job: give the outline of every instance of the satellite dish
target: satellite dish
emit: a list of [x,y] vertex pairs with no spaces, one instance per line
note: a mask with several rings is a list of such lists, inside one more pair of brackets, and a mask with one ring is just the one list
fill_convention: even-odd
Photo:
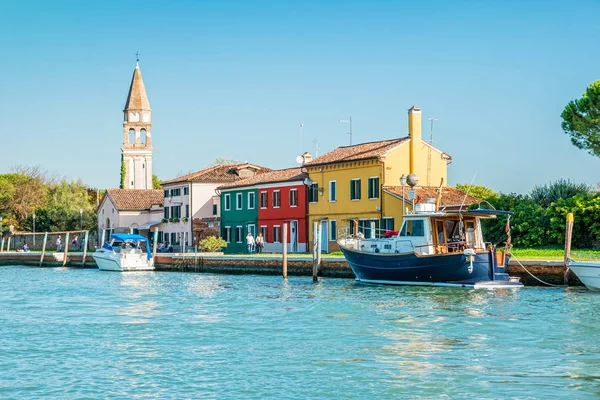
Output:
[[303,164],[304,160],[305,159],[301,156],[297,156],[299,157],[296,157],[296,162],[299,164]]

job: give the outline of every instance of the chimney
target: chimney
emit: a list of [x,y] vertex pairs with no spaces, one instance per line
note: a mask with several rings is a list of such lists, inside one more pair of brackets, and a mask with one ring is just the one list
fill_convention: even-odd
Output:
[[415,158],[418,157],[418,153],[421,142],[421,134],[422,122],[421,109],[414,105],[408,111],[408,128],[410,140],[410,162],[409,160],[411,174],[416,173],[415,168],[416,162]]
[[301,157],[304,159],[304,163],[308,163],[308,162],[312,161],[313,157],[312,156],[309,152],[304,152]]

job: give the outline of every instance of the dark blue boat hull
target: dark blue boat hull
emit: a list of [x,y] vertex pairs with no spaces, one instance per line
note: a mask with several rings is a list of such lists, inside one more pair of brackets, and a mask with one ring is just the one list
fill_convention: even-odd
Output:
[[408,285],[473,286],[476,282],[491,281],[510,281],[503,268],[497,268],[495,261],[495,252],[490,251],[475,253],[471,272],[469,268],[471,264],[466,255],[459,253],[449,253],[437,255],[419,256],[413,253],[395,254],[368,253],[351,250],[341,247],[344,254],[357,279],[364,282],[385,284]]

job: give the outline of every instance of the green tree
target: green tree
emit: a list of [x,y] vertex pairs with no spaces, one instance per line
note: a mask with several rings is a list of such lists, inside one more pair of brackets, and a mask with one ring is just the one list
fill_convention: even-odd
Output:
[[457,184],[456,188],[462,191],[480,199],[489,201],[498,198],[499,194],[488,188],[484,186],[479,185],[467,184]]
[[[84,229],[89,229],[96,225],[95,201],[92,203],[88,194],[88,189],[80,180],[71,182],[64,180],[50,187],[48,201],[44,207],[37,214],[37,223],[39,223],[39,230],[52,231],[78,230],[81,223]],[[80,214],[80,210],[84,211]]]
[[539,186],[535,186],[530,193],[532,199],[543,207],[547,207],[551,204],[558,201],[559,199],[563,199],[567,200],[577,195],[588,196],[592,193],[592,188],[585,184],[578,184],[568,179],[561,179],[551,183]]
[[121,155],[121,162],[120,181],[120,186],[118,186],[122,189],[124,189],[124,185],[126,172],[126,168],[123,155]]
[[572,144],[581,149],[586,150],[591,154],[595,156],[600,156],[600,80],[591,84],[586,90],[581,99],[574,100],[568,103],[561,115],[563,121],[561,125],[564,132],[570,136]]
[[153,189],[161,189],[161,186],[162,180],[160,180],[157,176],[153,174],[152,177],[152,183]]

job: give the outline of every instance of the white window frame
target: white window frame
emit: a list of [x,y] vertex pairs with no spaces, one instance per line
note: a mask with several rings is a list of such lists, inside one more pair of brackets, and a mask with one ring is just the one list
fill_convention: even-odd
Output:
[[[289,198],[289,206],[292,208],[298,207],[298,189],[294,188],[295,189],[290,189]],[[291,204],[292,202],[292,192],[296,192],[295,193],[296,204]]]
[[[254,192],[248,192],[248,209],[255,209],[256,205],[256,197]],[[254,204],[251,208],[250,206],[251,202],[250,201],[251,194],[253,198],[254,196]]]
[[224,203],[225,211],[227,211],[231,210],[231,197],[229,193],[228,193],[224,195]]
[[[336,220],[329,220],[329,241],[336,241],[337,239],[337,224]],[[332,224],[335,224],[335,229],[332,228]]]
[[[379,176],[372,176],[368,178],[368,186],[367,191],[368,193],[369,192],[371,188],[371,184],[372,180],[379,179]],[[369,200],[377,200],[381,197],[369,197]],[[378,193],[379,191],[378,195],[381,196],[379,185],[379,181],[378,183],[377,188]]]
[[[273,225],[273,243],[281,243],[279,240],[281,236],[281,226],[279,225]],[[275,228],[279,229],[278,230],[278,235],[275,234]]]
[[[336,202],[337,200],[337,181],[335,180],[331,180],[333,181],[329,181],[329,202]],[[332,183],[335,184],[335,188],[333,191],[332,188]],[[334,197],[336,198],[332,200],[332,197]]]
[[[388,229],[387,227],[388,223],[390,220],[394,220],[394,217],[387,216],[389,217],[384,217],[383,216],[382,221],[385,220],[386,222],[386,230],[394,230],[394,227],[392,223],[392,227]],[[380,225],[380,230],[384,231],[383,230],[383,227],[381,226]],[[381,223],[379,224],[382,225]]]
[[[262,209],[267,209],[268,207],[268,192],[266,191],[262,191],[259,193],[259,197],[260,207]],[[262,200],[263,194],[266,201],[266,205],[264,207],[262,204]]]
[[[361,189],[360,184],[361,178],[352,178],[351,181],[351,186],[356,181],[360,182],[359,183],[358,188],[358,198],[352,198],[352,189],[350,189],[350,200],[353,201],[360,201],[361,199],[361,192],[360,194]],[[355,196],[356,194],[357,193],[355,189]]]
[[243,194],[241,193],[236,193],[236,210],[242,210],[243,208]]
[[240,235],[239,236],[239,240],[236,241],[236,243],[243,243],[243,237],[244,239],[243,231],[244,233],[243,226],[236,226],[236,236],[238,236],[237,233],[239,228]]
[[231,226],[225,226],[224,229],[225,239],[226,243],[231,243],[231,235],[232,231],[231,230]]
[[[314,204],[318,203],[318,183],[314,182],[312,184],[307,186],[307,189],[311,194],[307,195],[310,197],[312,194],[313,193],[317,193],[312,198],[313,200],[314,201],[309,201],[309,204]],[[316,189],[314,192],[313,190],[313,186],[317,188]]]
[[268,243],[267,239],[268,231],[268,226],[266,225],[261,225],[259,228],[259,232],[262,233],[263,233],[263,239],[265,243]]
[[[275,190],[271,193],[273,193],[272,198],[273,196],[273,208],[280,208],[281,202],[281,194],[280,190]],[[278,193],[278,204],[276,207],[275,202],[275,193]]]

